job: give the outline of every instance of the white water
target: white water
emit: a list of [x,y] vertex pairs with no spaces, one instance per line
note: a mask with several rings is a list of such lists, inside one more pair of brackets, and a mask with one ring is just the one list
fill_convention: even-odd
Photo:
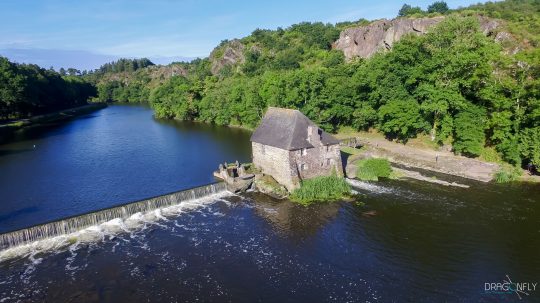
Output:
[[167,216],[174,216],[211,204],[225,196],[231,195],[225,189],[225,184],[217,183],[184,191],[178,192],[141,201],[70,218],[0,235],[0,244],[4,245],[4,250],[0,250],[0,262],[16,257],[27,256],[31,258],[38,253],[57,250],[69,246],[102,241],[106,238],[113,238],[119,233],[136,231],[143,228],[148,224],[159,224],[159,220],[167,220]]
[[379,194],[384,193],[392,193],[395,191],[391,188],[390,188],[375,184],[348,178],[346,180],[354,189],[358,189],[367,191],[373,193]]

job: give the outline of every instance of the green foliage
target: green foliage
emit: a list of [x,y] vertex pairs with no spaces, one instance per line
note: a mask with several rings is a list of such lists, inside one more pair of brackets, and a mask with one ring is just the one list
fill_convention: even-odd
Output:
[[149,59],[145,58],[139,59],[121,59],[102,65],[95,73],[112,73],[129,72],[133,72],[139,69],[154,65]]
[[416,14],[422,14],[423,12],[421,8],[419,7],[412,7],[412,6],[408,4],[404,4],[400,10],[399,9],[398,15],[399,17],[403,17],[410,16]]
[[323,176],[305,180],[302,183],[300,188],[293,191],[290,196],[290,200],[306,205],[308,205],[314,202],[327,202],[336,201],[348,197],[351,193],[351,186],[346,182],[344,178],[333,175],[334,176]]
[[496,150],[495,148],[491,147],[484,147],[480,154],[480,159],[484,161],[496,163],[502,163],[502,160],[500,155]]
[[[52,69],[48,70],[44,69],[32,64],[20,64],[12,63],[4,57],[0,57],[0,120],[22,118],[86,104],[89,97],[95,95],[95,88],[87,82],[75,76],[67,76],[63,77]],[[71,73],[75,73],[72,69]]]
[[519,149],[522,157],[529,163],[533,164],[537,169],[540,168],[540,127],[536,127],[534,128],[530,128],[522,130],[520,134],[520,140]]
[[443,1],[437,1],[428,6],[427,11],[429,13],[437,13],[444,14],[448,12],[449,10],[447,3]]
[[540,46],[540,4],[538,0],[507,0],[505,1],[491,1],[470,6],[461,10],[462,11],[466,10],[481,14],[488,17],[506,20],[508,22],[507,29],[521,41],[526,41],[531,44],[532,47],[536,47]]
[[390,138],[396,138],[405,142],[408,138],[414,137],[418,133],[422,131],[426,126],[425,120],[421,117],[419,104],[413,99],[407,100],[393,100],[381,106],[378,111],[379,121],[379,129],[385,133]]
[[363,159],[356,162],[357,167],[357,178],[361,180],[368,181],[377,181],[381,178],[387,178],[391,177],[392,169],[388,160],[379,158],[371,158],[367,159]]
[[515,167],[508,165],[504,165],[495,173],[494,178],[494,180],[498,183],[505,183],[512,182],[520,180],[520,179],[522,175],[522,171],[519,167]]
[[483,149],[485,141],[485,136],[484,132],[486,116],[485,112],[482,108],[472,107],[457,114],[455,118],[455,124],[453,148],[455,152],[470,156],[479,156]]
[[[137,102],[150,100],[157,117],[195,120],[222,125],[239,125],[250,128],[255,127],[269,105],[299,109],[325,130],[334,131],[346,125],[357,130],[377,129],[387,137],[405,141],[419,136],[431,139],[433,146],[452,143],[455,152],[471,157],[498,158],[516,165],[539,162],[537,129],[540,125],[540,50],[535,48],[540,26],[538,14],[540,7],[537,0],[509,0],[476,5],[450,12],[445,2],[434,2],[425,13],[420,8],[404,5],[399,16],[447,14],[446,18],[426,34],[406,36],[392,46],[392,50],[379,53],[369,59],[361,59],[345,62],[343,52],[330,48],[342,29],[365,24],[369,21],[343,22],[335,25],[320,23],[303,23],[275,30],[256,29],[251,35],[233,42],[243,50],[243,60],[227,64],[217,72],[213,67],[233,41],[223,41],[214,51],[210,59],[198,59],[188,63],[175,63],[183,72],[173,75],[156,74],[156,67],[140,68],[133,72],[109,72],[99,76],[92,72],[83,78],[95,79],[100,100]],[[515,37],[528,39],[517,54],[511,55],[506,46],[483,34],[479,28],[478,13],[504,19],[501,30],[509,30]]]

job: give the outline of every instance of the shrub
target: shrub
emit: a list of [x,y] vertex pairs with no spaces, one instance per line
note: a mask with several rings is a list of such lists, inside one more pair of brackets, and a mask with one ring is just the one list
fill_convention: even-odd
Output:
[[480,155],[480,160],[482,160],[488,162],[498,163],[502,163],[502,161],[501,157],[495,148],[491,147],[484,147],[481,152]]
[[494,178],[497,183],[504,183],[518,181],[522,175],[522,171],[519,167],[515,167],[508,165],[504,165],[495,173]]
[[291,193],[290,198],[292,201],[307,205],[314,202],[329,201],[335,201],[349,196],[351,192],[351,186],[346,182],[344,178],[333,175],[331,176],[323,176],[305,180],[302,183],[300,188],[295,190]]
[[358,167],[357,172],[357,176],[360,180],[371,181],[378,181],[379,177],[388,178],[392,175],[392,169],[388,160],[375,158],[371,158],[367,159],[360,160],[356,163]]

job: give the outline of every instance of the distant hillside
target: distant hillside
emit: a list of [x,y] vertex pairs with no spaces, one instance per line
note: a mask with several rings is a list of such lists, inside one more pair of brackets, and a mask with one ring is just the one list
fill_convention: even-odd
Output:
[[377,128],[389,138],[405,141],[420,134],[429,134],[435,143],[450,145],[456,153],[493,160],[502,160],[515,164],[533,163],[540,167],[540,54],[538,48],[540,0],[514,0],[476,5],[451,11],[443,1],[436,2],[425,9],[404,5],[397,20],[361,20],[336,24],[302,23],[274,30],[257,29],[246,37],[223,42],[214,49],[208,58],[165,66],[151,66],[128,72],[101,74],[93,79],[98,88],[98,101],[150,101],[157,117],[195,120],[224,125],[255,126],[268,106],[298,108],[328,131],[335,131],[342,127],[361,129]]

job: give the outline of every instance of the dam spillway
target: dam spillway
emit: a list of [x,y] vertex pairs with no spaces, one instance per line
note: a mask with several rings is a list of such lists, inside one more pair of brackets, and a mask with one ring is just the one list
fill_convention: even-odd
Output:
[[139,213],[143,213],[162,208],[179,204],[188,201],[203,198],[215,194],[221,193],[226,191],[226,185],[222,182],[220,182],[175,192],[121,205],[70,217],[2,234],[0,234],[0,250],[3,250],[31,243],[36,241],[63,235],[67,235],[81,230],[90,227],[116,219],[126,219],[135,214]]

